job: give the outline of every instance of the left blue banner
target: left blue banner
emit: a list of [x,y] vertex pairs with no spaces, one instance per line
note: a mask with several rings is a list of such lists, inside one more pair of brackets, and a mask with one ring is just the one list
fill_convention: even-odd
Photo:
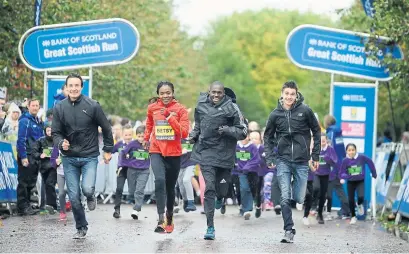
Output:
[[139,33],[135,26],[130,22],[123,19],[116,18],[110,19],[40,26],[31,28],[21,37],[18,50],[19,50],[20,57],[26,66],[33,70],[38,71],[65,70],[83,68],[88,68],[94,66],[102,66],[122,64],[132,59],[138,51],[140,38]]
[[12,146],[10,143],[0,142],[0,202],[17,202],[17,190],[16,192],[18,182],[17,178],[18,174],[17,163],[14,157]]

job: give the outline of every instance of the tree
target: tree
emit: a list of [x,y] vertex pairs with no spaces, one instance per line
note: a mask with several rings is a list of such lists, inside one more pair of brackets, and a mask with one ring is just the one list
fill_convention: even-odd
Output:
[[[217,80],[224,82],[226,86],[233,88],[238,96],[238,102],[245,116],[251,120],[259,121],[263,126],[270,111],[276,107],[283,83],[288,80],[295,80],[299,85],[306,98],[307,103],[322,116],[328,112],[329,94],[329,75],[301,69],[295,66],[288,58],[285,51],[285,41],[288,34],[293,28],[304,23],[321,24],[327,24],[331,22],[327,19],[310,13],[304,14],[293,12],[266,9],[259,11],[248,11],[241,13],[236,13],[231,16],[220,19],[212,24],[212,29],[205,41],[206,58],[209,66],[209,72],[205,74],[204,80],[208,83]],[[317,91],[322,95],[323,100],[314,100]]]

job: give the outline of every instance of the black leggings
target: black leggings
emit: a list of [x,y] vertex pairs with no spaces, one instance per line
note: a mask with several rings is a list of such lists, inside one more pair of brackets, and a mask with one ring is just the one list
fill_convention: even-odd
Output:
[[313,181],[307,181],[307,187],[305,200],[304,205],[304,217],[308,217],[309,214],[311,209],[312,203],[313,184]]
[[348,181],[347,186],[348,196],[349,202],[349,206],[351,213],[352,217],[354,217],[356,216],[355,207],[355,191],[357,192],[358,196],[358,205],[362,205],[364,201],[364,180],[360,180],[362,181]]
[[321,215],[322,215],[323,211],[323,209],[326,199],[328,187],[329,179],[329,175],[316,175],[315,178],[313,188],[313,196],[318,199],[318,214]]
[[171,214],[173,212],[175,197],[175,188],[177,181],[180,169],[180,156],[174,156],[164,157],[160,154],[151,154],[150,157],[152,170],[154,174],[155,178],[155,193],[157,205],[157,211],[159,215],[164,214],[165,212],[165,201],[166,203],[167,212]]

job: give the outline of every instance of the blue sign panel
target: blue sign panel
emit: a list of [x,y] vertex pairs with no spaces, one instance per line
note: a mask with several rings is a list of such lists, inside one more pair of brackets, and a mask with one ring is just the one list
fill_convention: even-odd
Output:
[[34,27],[26,32],[20,40],[19,49],[20,56],[25,64],[30,68],[37,71],[42,71],[72,69],[95,66],[114,65],[124,63],[128,61],[134,57],[138,51],[140,38],[138,31],[134,25],[128,21],[123,19],[110,19],[108,20],[101,20]]
[[[335,29],[311,25],[301,25],[292,30],[287,38],[286,45],[287,55],[293,63],[302,68],[356,77],[365,79],[386,81],[391,79],[388,72],[384,66],[380,65],[379,61],[366,57],[365,42],[369,35],[365,34],[360,34],[349,31]],[[396,46],[392,48],[377,52],[377,56],[379,60],[383,59],[385,54],[390,54],[397,59],[402,59],[403,55],[399,47]],[[383,41],[387,38],[379,38]]]
[[11,143],[0,142],[0,202],[17,202],[17,192],[16,192],[18,180],[17,179],[17,163],[14,157]]
[[[58,102],[65,98],[62,91],[62,87],[65,83],[65,80],[61,79],[50,79],[48,80],[47,101],[47,109],[53,108],[54,105]],[[89,97],[90,95],[90,91],[89,80],[83,80],[84,88],[83,86],[82,94],[87,96]]]
[[[388,143],[386,144],[382,144],[388,146],[381,168],[377,168],[378,176],[376,183],[376,204],[382,206],[386,204],[389,190],[394,178],[398,163],[399,163],[400,153],[401,149],[399,148],[395,149],[396,143]],[[391,156],[393,156],[393,162],[388,171],[387,166]],[[393,149],[396,151],[395,154],[391,153]]]
[[[334,82],[334,97],[333,114],[335,118],[338,126],[342,129],[343,139],[345,146],[350,143],[354,143],[357,147],[358,153],[364,154],[372,159],[374,148],[375,122],[376,88],[372,86],[368,87],[362,87],[352,86],[355,84],[344,84]],[[369,168],[366,166],[365,183],[365,200],[368,204],[371,199],[371,174]],[[334,207],[339,207],[339,200],[334,198]]]

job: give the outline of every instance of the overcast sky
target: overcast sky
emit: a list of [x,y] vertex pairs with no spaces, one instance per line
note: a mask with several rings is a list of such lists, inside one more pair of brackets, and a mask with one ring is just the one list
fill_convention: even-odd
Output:
[[354,0],[174,0],[175,9],[174,10],[175,17],[180,20],[182,27],[186,27],[190,35],[198,35],[204,33],[209,22],[221,16],[228,15],[236,11],[250,10],[258,10],[266,7],[284,10],[297,10],[301,12],[309,11],[320,14],[326,14],[336,19],[335,9],[350,7],[353,4]]

